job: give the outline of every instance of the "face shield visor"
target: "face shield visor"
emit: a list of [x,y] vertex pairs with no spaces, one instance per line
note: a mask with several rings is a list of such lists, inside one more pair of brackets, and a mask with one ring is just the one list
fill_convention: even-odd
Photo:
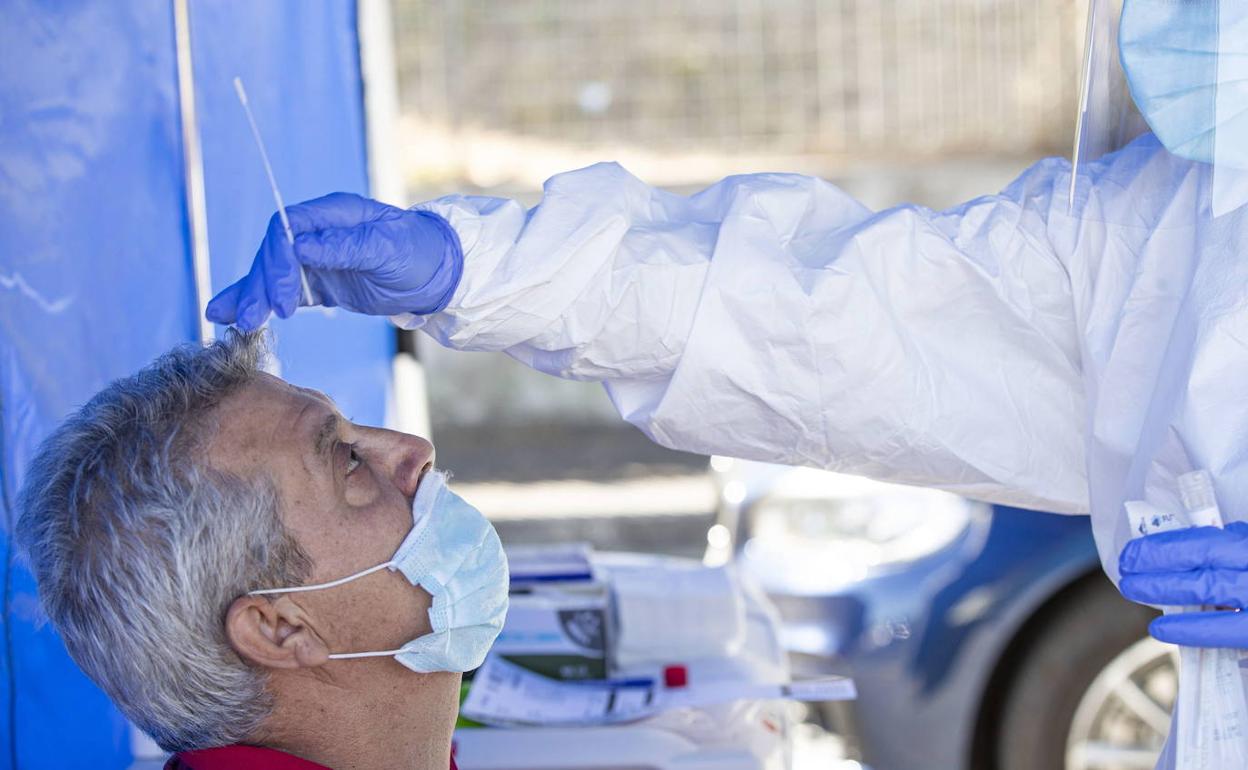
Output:
[[[1206,167],[1189,179],[1201,188],[1185,198],[1194,207],[1189,216],[1213,219],[1248,204],[1248,0],[1090,0],[1070,192],[1070,212],[1084,219],[1132,222],[1138,208],[1120,197],[1110,204],[1097,188],[1116,187],[1114,164],[1106,162],[1106,156],[1123,149],[1150,130],[1171,155]],[[1141,191],[1161,195],[1174,191]]]

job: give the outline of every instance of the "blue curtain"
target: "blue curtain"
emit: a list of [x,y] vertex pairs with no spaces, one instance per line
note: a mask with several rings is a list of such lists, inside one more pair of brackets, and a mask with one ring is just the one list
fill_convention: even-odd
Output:
[[[41,621],[33,579],[13,548],[15,501],[27,463],[43,437],[68,413],[113,378],[130,373],[176,343],[197,339],[197,319],[187,217],[172,4],[167,0],[96,0],[49,2],[10,0],[0,10],[0,550],[3,554],[3,649],[0,655],[0,768],[125,767],[131,762],[129,726],[98,689],[78,671],[51,627]],[[354,0],[318,1],[190,3],[196,96],[203,150],[213,284],[217,291],[245,271],[274,208],[261,166],[230,82],[242,75],[289,203],[337,190],[367,192],[363,109]],[[382,422],[394,338],[385,321],[303,311],[292,320],[275,325],[284,377],[328,392],[356,421]]]

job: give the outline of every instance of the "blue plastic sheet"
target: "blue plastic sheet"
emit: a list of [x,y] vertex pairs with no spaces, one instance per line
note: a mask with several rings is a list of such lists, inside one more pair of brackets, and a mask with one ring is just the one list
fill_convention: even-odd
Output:
[[[64,416],[113,378],[128,374],[176,343],[197,339],[197,319],[186,204],[172,4],[166,0],[141,0],[44,3],[15,0],[0,8],[0,512],[0,550],[3,554],[3,648],[0,652],[0,768],[126,767],[131,760],[129,726],[98,689],[77,670],[51,628],[41,622],[32,577],[12,553],[14,502],[24,468],[40,441]],[[282,186],[290,202],[336,190],[367,191],[355,2],[238,2],[191,3],[191,30],[204,160],[213,284],[218,290],[246,269],[274,206],[231,84],[234,74],[244,77]],[[277,327],[285,377],[329,392],[357,421],[382,422],[394,336],[384,321],[304,312]]]
[[[185,217],[171,5],[163,0],[124,3],[6,4],[0,23],[0,269],[0,417],[3,429],[3,549],[12,554],[13,503],[26,464],[39,442],[60,419],[110,379],[140,367],[161,350],[193,337],[194,323]],[[24,566],[5,560],[5,648],[0,679],[0,764],[24,768],[65,767],[89,757],[95,767],[125,767],[130,737],[126,723],[97,688],[77,670],[50,627],[40,623],[33,580]]]

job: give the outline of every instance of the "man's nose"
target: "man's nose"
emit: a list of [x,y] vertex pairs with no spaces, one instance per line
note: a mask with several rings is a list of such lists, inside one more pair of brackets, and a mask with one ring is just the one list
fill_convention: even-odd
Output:
[[373,433],[381,446],[384,462],[394,484],[409,499],[415,495],[421,477],[426,470],[432,467],[435,455],[434,446],[426,439],[417,436],[385,429],[373,428],[368,430]]

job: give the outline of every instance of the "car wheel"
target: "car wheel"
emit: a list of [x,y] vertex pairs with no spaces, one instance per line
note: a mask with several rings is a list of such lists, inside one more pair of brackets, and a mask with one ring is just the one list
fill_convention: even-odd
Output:
[[1177,689],[1177,658],[1172,648],[1148,638],[1147,625],[1156,612],[1124,600],[1107,580],[1095,579],[1087,581],[1049,610],[1032,628],[1037,637],[1029,641],[1001,710],[996,747],[996,768],[1003,770],[1152,770],[1164,742]]

